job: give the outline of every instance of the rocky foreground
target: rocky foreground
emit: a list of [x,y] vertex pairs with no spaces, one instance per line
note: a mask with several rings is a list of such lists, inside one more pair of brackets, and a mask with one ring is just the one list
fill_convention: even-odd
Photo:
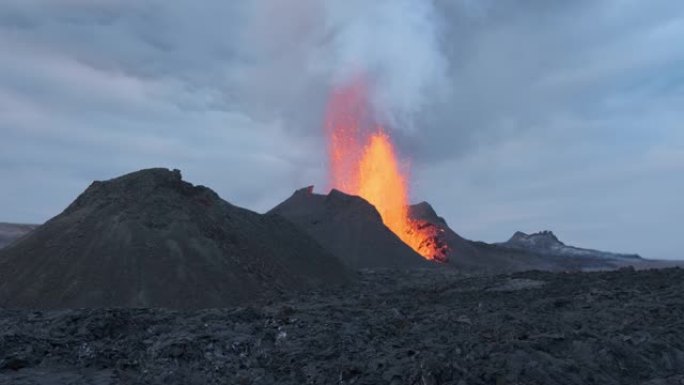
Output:
[[0,310],[0,383],[5,384],[471,384],[684,384],[684,270],[677,269],[580,273],[529,272],[497,277],[467,277],[444,271],[364,272],[357,286],[328,293],[312,293],[247,307],[185,312],[146,309],[132,310],[72,310],[43,312]]

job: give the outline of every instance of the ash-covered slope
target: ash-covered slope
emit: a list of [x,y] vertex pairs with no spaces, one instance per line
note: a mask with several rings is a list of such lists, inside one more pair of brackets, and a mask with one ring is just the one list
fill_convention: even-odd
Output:
[[208,188],[184,182],[178,170],[148,169],[103,182],[95,182],[63,212],[21,240],[0,252],[0,307],[66,308],[71,307],[160,307],[183,308],[218,307],[250,301],[263,295],[288,290],[343,283],[349,278],[348,271],[315,241],[282,218],[271,215],[261,215],[229,204]]
[[324,247],[335,255],[347,265],[353,268],[396,268],[400,269],[431,266],[433,263],[428,262],[404,243],[390,230],[384,225],[378,212],[372,205],[360,197],[348,195],[337,190],[332,190],[328,195],[314,194],[312,186],[298,190],[289,198],[268,212],[279,215],[287,219],[308,233]]
[[36,228],[39,225],[24,224],[0,223],[0,249],[5,247],[20,238],[24,236]]
[[583,258],[562,258],[556,255],[542,254],[525,249],[511,248],[499,245],[471,241],[463,238],[451,229],[443,218],[438,215],[429,203],[423,202],[410,207],[410,214],[414,220],[422,221],[424,226],[432,226],[436,238],[435,243],[443,245],[445,252],[446,266],[452,267],[465,272],[484,273],[493,273],[532,270],[574,270],[590,268],[607,268],[612,267],[601,260],[593,257]]
[[529,251],[541,254],[545,254],[566,257],[579,257],[624,260],[641,260],[640,256],[636,254],[622,254],[575,247],[566,245],[558,239],[554,233],[550,231],[543,231],[532,234],[528,234],[517,231],[508,241],[498,244],[501,246],[514,249]]

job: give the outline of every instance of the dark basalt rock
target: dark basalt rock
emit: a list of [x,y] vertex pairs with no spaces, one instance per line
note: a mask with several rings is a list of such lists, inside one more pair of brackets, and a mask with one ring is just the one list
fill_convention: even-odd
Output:
[[572,385],[599,384],[677,385],[684,381],[684,269],[582,273],[527,272],[500,276],[466,276],[444,268],[400,271],[362,271],[358,285],[325,293],[310,293],[284,298],[267,305],[191,311],[174,311],[155,309],[102,309],[35,312],[0,310],[0,384],[24,385],[35,384],[153,384],[176,385],[249,384],[259,385],[280,384],[466,384],[470,385],[517,384]]

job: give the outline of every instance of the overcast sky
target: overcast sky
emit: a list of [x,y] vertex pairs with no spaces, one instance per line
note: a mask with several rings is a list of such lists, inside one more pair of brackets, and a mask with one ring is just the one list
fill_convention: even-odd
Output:
[[373,100],[394,137],[404,160],[410,163],[413,201],[429,201],[457,232],[470,239],[502,242],[515,231],[553,230],[565,243],[613,251],[636,252],[651,258],[684,258],[684,17],[684,2],[675,0],[591,0],[563,1],[533,0],[246,0],[242,1],[90,0],[1,0],[0,15],[0,222],[42,222],[62,211],[92,180],[108,179],[136,169],[158,166],[181,169],[186,180],[211,187],[229,202],[264,212],[304,185],[326,185],[326,158],[322,122],[328,92],[353,72],[364,70],[375,83]]

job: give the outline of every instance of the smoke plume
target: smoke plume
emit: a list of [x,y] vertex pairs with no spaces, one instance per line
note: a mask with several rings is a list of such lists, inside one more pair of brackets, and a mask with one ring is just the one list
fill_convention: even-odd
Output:
[[[430,0],[378,0],[371,2],[360,0],[305,0],[294,3],[272,0],[253,5],[250,11],[250,25],[246,38],[249,54],[263,65],[258,69],[248,69],[259,73],[249,73],[246,93],[252,93],[262,106],[275,104],[281,116],[297,116],[306,120],[295,109],[311,112],[313,107],[323,107],[310,101],[319,100],[333,88],[358,76],[363,76],[370,83],[372,103],[378,119],[394,128],[409,128],[412,118],[446,82],[446,60],[440,48],[440,21]],[[320,115],[314,114],[320,123]]]

